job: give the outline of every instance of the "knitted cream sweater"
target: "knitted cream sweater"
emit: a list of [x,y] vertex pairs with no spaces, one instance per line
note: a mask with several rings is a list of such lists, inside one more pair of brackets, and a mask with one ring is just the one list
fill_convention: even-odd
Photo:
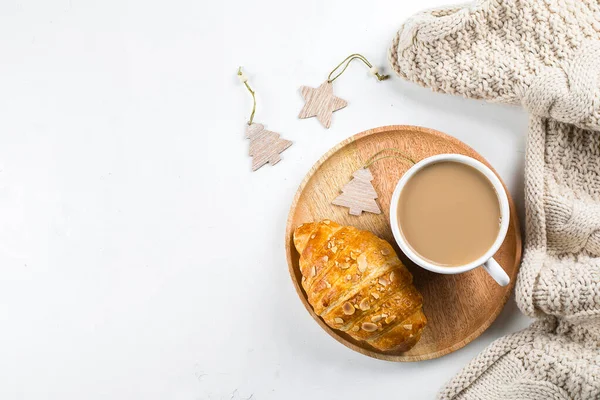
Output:
[[444,387],[439,395],[443,399],[600,399],[600,0],[481,0],[472,4],[427,11],[416,15],[404,23],[394,40],[389,55],[391,66],[402,77],[437,91],[474,98],[523,105],[531,114],[526,156],[525,183],[526,218],[526,240],[524,256],[516,286],[516,299],[523,313],[539,319],[527,329],[500,339],[489,346]]

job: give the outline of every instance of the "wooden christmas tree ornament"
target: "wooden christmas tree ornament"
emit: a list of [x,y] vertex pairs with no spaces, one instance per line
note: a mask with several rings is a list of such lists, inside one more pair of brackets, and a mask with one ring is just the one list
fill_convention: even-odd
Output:
[[291,141],[280,139],[280,134],[266,130],[262,124],[254,123],[246,127],[246,138],[250,140],[249,155],[252,156],[252,170],[255,171],[267,163],[274,165],[281,160],[279,154],[292,145]]
[[[381,210],[375,199],[377,199],[378,195],[371,182],[374,178],[368,167],[380,160],[388,158],[398,158],[409,162],[414,165],[416,162],[399,149],[391,148],[381,150],[369,158],[362,168],[353,173],[353,179],[341,189],[342,193],[332,201],[332,204],[349,208],[349,215],[360,216],[363,211],[376,214],[380,214]],[[382,155],[382,153],[390,152],[393,154]]]
[[[305,103],[298,117],[302,119],[316,117],[327,130],[331,125],[332,117],[333,113],[347,106],[347,102],[333,94],[333,81],[342,75],[352,61],[358,59],[368,66],[370,73],[380,81],[388,79],[389,76],[379,74],[377,67],[373,66],[365,57],[359,54],[352,54],[343,61],[331,71],[326,81],[316,88],[305,86],[301,86],[300,91]],[[333,76],[341,68],[340,72]]]
[[381,210],[376,202],[377,194],[371,183],[373,176],[368,168],[363,168],[353,173],[353,179],[342,188],[342,194],[333,200],[332,204],[342,206],[349,208],[349,214],[359,216],[364,211],[376,214],[380,214]]
[[246,138],[250,140],[249,154],[252,158],[252,171],[255,171],[267,163],[274,165],[281,160],[279,154],[291,146],[293,142],[280,138],[279,134],[265,129],[264,125],[253,122],[256,109],[256,100],[255,93],[248,84],[248,79],[239,67],[237,75],[239,79],[246,87],[251,94],[253,99],[253,107],[251,115],[246,127]]

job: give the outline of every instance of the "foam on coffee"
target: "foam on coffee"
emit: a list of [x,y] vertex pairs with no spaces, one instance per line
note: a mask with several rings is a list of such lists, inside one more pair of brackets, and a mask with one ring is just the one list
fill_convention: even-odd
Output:
[[423,258],[437,265],[451,267],[460,266],[475,261],[486,253],[496,240],[500,227],[500,206],[495,189],[486,177],[473,167],[453,161],[444,161],[426,166],[409,179],[401,193],[398,206],[398,221],[401,232],[411,249]]

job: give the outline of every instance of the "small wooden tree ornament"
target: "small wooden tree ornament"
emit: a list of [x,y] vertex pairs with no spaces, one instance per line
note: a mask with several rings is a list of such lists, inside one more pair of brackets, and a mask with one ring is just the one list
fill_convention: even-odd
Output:
[[[333,81],[337,79],[348,67],[353,60],[358,59],[368,66],[370,73],[380,81],[388,79],[389,75],[381,75],[376,67],[371,64],[365,57],[359,54],[353,54],[349,56],[331,71],[326,81],[316,88],[301,85],[300,92],[305,102],[305,104],[297,117],[301,119],[316,117],[327,130],[330,127],[333,113],[347,106],[347,102],[333,94]],[[334,76],[334,74],[343,66],[340,72]]]
[[254,123],[246,127],[246,138],[250,140],[249,155],[252,156],[252,170],[255,171],[267,163],[274,165],[281,160],[279,154],[292,145],[292,142],[284,139],[281,139],[279,134],[271,131],[266,130],[262,124]]
[[256,111],[256,100],[255,93],[248,83],[248,79],[242,71],[240,66],[237,75],[240,80],[246,87],[251,94],[253,99],[253,107],[251,115],[246,127],[246,138],[250,140],[249,154],[252,158],[252,171],[254,172],[267,163],[274,165],[278,163],[281,159],[279,154],[291,146],[293,142],[280,138],[279,134],[265,129],[264,125],[252,122]]
[[353,179],[342,188],[342,194],[333,200],[332,204],[342,206],[349,208],[349,214],[357,216],[361,215],[363,211],[370,212],[376,214],[380,214],[381,210],[375,200],[378,196],[370,181],[374,179],[368,168],[363,168],[356,171],[353,175]]
[[[378,195],[371,182],[374,178],[369,168],[373,163],[386,158],[398,158],[409,162],[415,164],[413,160],[399,149],[392,148],[381,150],[369,158],[362,168],[353,173],[353,179],[341,189],[342,193],[332,201],[332,204],[349,208],[349,215],[360,216],[363,211],[376,214],[380,214],[381,210],[376,201]],[[395,153],[388,155],[380,155],[386,152],[390,152]]]

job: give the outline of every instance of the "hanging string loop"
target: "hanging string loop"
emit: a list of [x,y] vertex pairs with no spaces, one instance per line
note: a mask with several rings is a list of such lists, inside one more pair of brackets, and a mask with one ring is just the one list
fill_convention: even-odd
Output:
[[248,83],[248,79],[246,75],[245,75],[242,70],[242,69],[241,65],[238,69],[237,75],[240,80],[246,87],[252,96],[253,100],[253,106],[251,114],[249,120],[247,124],[252,125],[256,110],[256,99],[254,90],[252,89]]
[[[380,151],[376,153],[367,160],[363,166],[363,168],[367,168],[376,162],[388,158],[396,158],[404,160],[409,162],[413,165],[417,163],[408,155],[401,150],[397,148],[388,148]],[[395,154],[381,155],[386,152],[390,152]]]
[[[388,79],[390,75],[384,75],[379,73],[378,69],[374,66],[361,54],[355,53],[347,57],[331,71],[327,78],[327,82],[331,83],[343,74],[353,60],[359,60],[369,67],[371,74],[376,77],[378,81],[382,81]],[[341,67],[341,70],[334,77],[334,75]]]

